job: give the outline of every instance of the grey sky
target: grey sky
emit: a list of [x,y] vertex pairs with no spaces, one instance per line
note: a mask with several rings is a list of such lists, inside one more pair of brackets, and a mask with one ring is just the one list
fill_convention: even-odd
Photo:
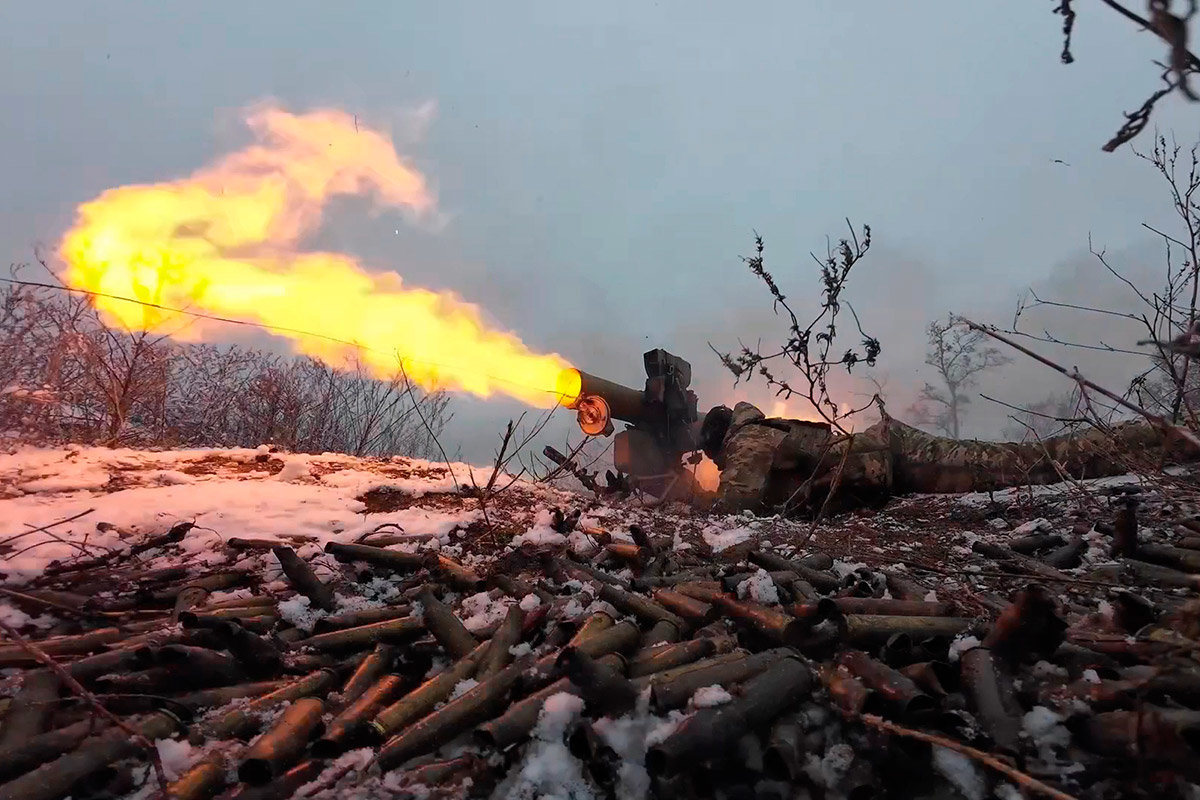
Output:
[[[319,244],[355,253],[369,266],[399,270],[412,284],[457,290],[536,348],[557,350],[587,370],[638,381],[641,350],[661,344],[693,360],[701,387],[714,402],[734,396],[704,341],[726,343],[774,330],[759,288],[738,262],[757,228],[767,239],[769,261],[796,298],[817,284],[806,253],[844,230],[843,217],[873,225],[876,243],[850,294],[865,322],[888,335],[883,366],[898,391],[916,385],[924,322],[953,308],[1003,321],[1022,286],[1067,275],[1086,252],[1087,235],[1136,259],[1159,257],[1138,223],[1164,215],[1155,176],[1126,150],[1110,156],[1098,148],[1154,87],[1161,44],[1096,3],[1080,8],[1073,66],[1059,65],[1060,22],[1045,3],[833,2],[730,4],[669,3],[254,2],[7,3],[0,13],[0,249],[12,261],[27,260],[33,243],[54,244],[78,204],[115,185],[179,177],[245,140],[237,110],[267,97],[292,110],[331,105],[402,132],[413,110],[432,101],[437,111],[421,139],[401,147],[433,181],[450,224],[435,234],[348,202],[328,223]],[[463,402],[455,429],[467,455],[483,453],[512,404]],[[1196,112],[1171,97],[1155,122],[1189,144],[1197,133]],[[1028,400],[1059,387],[1039,379],[1017,400]]]

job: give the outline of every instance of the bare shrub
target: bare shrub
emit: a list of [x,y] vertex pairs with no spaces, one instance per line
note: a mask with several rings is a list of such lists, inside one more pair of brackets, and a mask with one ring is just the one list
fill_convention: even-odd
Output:
[[[811,254],[818,266],[821,282],[821,307],[807,323],[801,321],[765,265],[763,237],[755,235],[755,255],[742,259],[771,295],[773,313],[786,319],[782,343],[764,350],[761,343],[752,348],[741,342],[738,353],[720,351],[710,346],[735,378],[735,384],[758,377],[763,380],[785,401],[797,396],[808,401],[821,417],[836,429],[844,431],[842,421],[870,406],[873,400],[858,408],[844,409],[831,397],[828,382],[830,370],[843,366],[848,372],[861,363],[873,367],[882,350],[879,340],[865,333],[853,309],[843,298],[850,272],[868,251],[871,243],[870,226],[863,226],[861,238],[847,219],[851,234],[835,247],[828,247],[824,259]],[[855,347],[848,347],[839,356],[839,315],[843,306],[850,311],[859,339]],[[789,373],[779,372],[779,363]]]
[[401,369],[389,380],[375,379],[358,359],[335,367],[307,357],[288,358],[235,345],[183,344],[172,341],[164,325],[152,325],[148,331],[129,332],[105,326],[85,297],[58,293],[49,288],[7,284],[0,288],[0,431],[20,441],[44,444],[71,442],[144,447],[256,446],[268,442],[296,452],[341,452],[359,456],[405,455],[430,459],[436,452],[435,441],[451,418],[449,394],[411,387]]

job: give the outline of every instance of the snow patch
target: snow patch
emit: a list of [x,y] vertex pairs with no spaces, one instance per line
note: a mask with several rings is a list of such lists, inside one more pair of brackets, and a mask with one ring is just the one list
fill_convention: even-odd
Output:
[[702,537],[715,554],[729,548],[748,541],[755,532],[748,527],[743,526],[726,530],[711,526],[702,533]]
[[694,708],[710,708],[730,702],[733,698],[731,694],[723,687],[719,685],[706,686],[697,690],[689,701],[690,705]]
[[959,634],[951,643],[949,648],[948,657],[949,662],[954,663],[960,660],[961,655],[969,650],[981,645],[980,640],[976,636]]
[[933,748],[933,766],[942,775],[968,800],[983,800],[987,795],[985,778],[973,761],[960,753],[935,744]]
[[766,604],[778,604],[780,600],[777,588],[767,571],[760,568],[754,575],[738,584],[737,594],[740,599],[750,598],[759,603]]

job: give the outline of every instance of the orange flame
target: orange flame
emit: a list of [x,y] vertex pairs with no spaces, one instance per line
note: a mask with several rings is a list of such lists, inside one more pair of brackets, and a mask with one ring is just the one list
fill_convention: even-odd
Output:
[[[435,211],[435,202],[424,177],[398,156],[388,136],[366,128],[345,112],[325,109],[297,115],[265,105],[251,110],[246,120],[258,142],[178,181],[114,188],[78,208],[76,223],[59,245],[69,286],[98,293],[94,300],[107,325],[139,330],[159,328],[176,314],[115,298],[121,297],[269,326],[300,352],[339,366],[355,354],[380,378],[390,379],[403,371],[423,387],[463,390],[485,398],[500,392],[541,408],[556,405],[568,362],[559,355],[533,353],[516,335],[488,327],[478,307],[449,292],[407,287],[397,272],[367,272],[348,254],[301,251],[300,241],[319,227],[326,202],[336,195],[370,195],[379,205],[397,207],[421,217]],[[179,339],[200,339],[202,324],[174,332]]]

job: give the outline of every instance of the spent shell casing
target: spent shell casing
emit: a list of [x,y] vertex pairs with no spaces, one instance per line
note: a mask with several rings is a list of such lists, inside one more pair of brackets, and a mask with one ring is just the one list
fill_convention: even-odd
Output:
[[624,590],[615,586],[606,584],[601,587],[599,594],[600,598],[608,602],[621,611],[635,616],[652,624],[661,621],[672,622],[678,629],[683,630],[686,624],[683,619],[652,600]]
[[323,735],[313,744],[313,755],[318,758],[332,758],[353,747],[365,738],[367,725],[402,689],[404,681],[400,676],[388,674],[381,677],[366,691],[361,694],[330,722]]
[[493,716],[506,702],[511,691],[529,662],[521,660],[510,665],[500,672],[407,727],[383,744],[375,760],[383,770],[389,770],[402,765],[414,757],[423,755],[452,740]]
[[365,625],[410,616],[413,608],[406,604],[369,609],[324,617],[316,621],[313,626],[313,633],[322,633]]
[[299,557],[290,546],[278,546],[271,549],[281,566],[284,574],[290,584],[302,595],[308,598],[314,607],[327,611],[333,611],[336,607],[336,602],[332,589],[321,581],[307,562]]
[[473,651],[478,644],[478,640],[469,632],[450,608],[437,597],[431,585],[425,585],[420,594],[420,601],[422,605],[425,626],[443,648],[454,658],[462,658]]
[[797,657],[783,657],[744,684],[738,697],[723,706],[702,709],[687,719],[664,741],[651,747],[646,756],[646,768],[653,774],[680,772],[700,760],[714,758],[731,751],[744,735],[760,728],[793,708],[812,691],[814,683],[812,671],[806,663]]
[[369,724],[371,734],[377,741],[382,741],[402,731],[405,727],[429,714],[435,706],[448,698],[458,683],[473,676],[488,646],[487,642],[478,644],[473,651],[379,712]]
[[523,628],[524,612],[515,604],[508,607],[505,618],[491,639],[478,671],[477,680],[483,681],[497,673],[511,662],[513,657],[510,649],[518,643]]
[[[56,800],[67,796],[77,784],[116,762],[133,756],[141,752],[141,745],[125,731],[113,728],[87,739],[76,749],[42,765],[0,786],[0,800]],[[135,722],[131,726],[143,739],[151,741],[167,738],[182,726],[178,717],[162,709]]]
[[420,569],[430,564],[430,559],[425,555],[392,550],[369,545],[351,544],[330,542],[324,548],[325,552],[333,555],[336,560],[343,563],[359,561],[378,567],[407,572]]
[[319,669],[241,707],[230,711],[194,729],[192,735],[193,743],[202,742],[205,738],[228,739],[240,735],[253,728],[258,714],[287,702],[292,702],[308,696],[322,697],[332,689],[338,678],[337,673],[330,669]]
[[425,629],[421,619],[410,616],[310,636],[295,643],[295,647],[308,647],[323,651],[340,650],[364,646],[369,644],[402,642],[410,639]]
[[378,644],[373,651],[359,663],[340,691],[330,698],[329,706],[331,710],[338,711],[347,707],[374,685],[390,670],[396,658],[397,651],[392,645]]
[[975,647],[960,655],[961,680],[967,695],[976,710],[979,718],[997,748],[1003,752],[1013,754],[1019,752],[1019,737],[1021,729],[1021,708],[1016,699],[1011,680],[1004,668],[993,658],[992,651],[984,647]]
[[261,785],[269,782],[295,763],[306,748],[310,739],[322,726],[323,700],[312,697],[304,697],[294,701],[272,727],[255,740],[246,751],[238,768],[238,779],[252,785]]
[[20,687],[12,701],[0,727],[0,752],[26,742],[47,729],[59,698],[60,679],[48,669],[29,670],[22,675]]

